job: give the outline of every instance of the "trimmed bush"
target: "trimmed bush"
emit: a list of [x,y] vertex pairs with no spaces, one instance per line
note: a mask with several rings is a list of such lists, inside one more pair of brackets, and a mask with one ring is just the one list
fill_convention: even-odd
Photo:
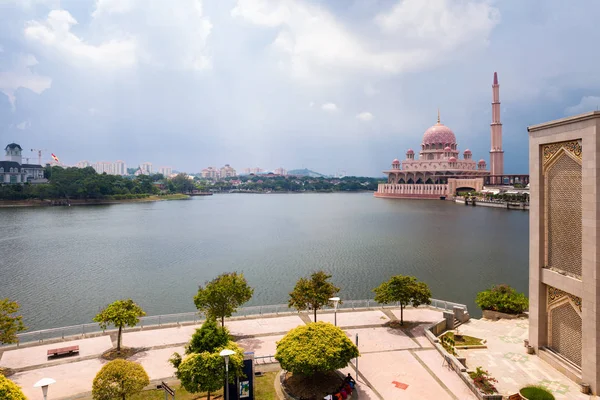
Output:
[[358,349],[340,328],[325,322],[315,322],[307,325],[302,325],[290,331],[278,342],[275,357],[283,369],[293,373],[308,376],[332,371],[346,367],[351,360],[359,355]]
[[9,379],[0,374],[0,399],[7,400],[27,400],[27,399],[22,392],[19,386],[15,383]]
[[491,289],[484,291],[478,293],[475,302],[483,310],[489,310],[512,314],[519,314],[528,309],[528,298],[523,293],[519,293],[508,285],[503,284],[492,286]]
[[521,389],[520,394],[525,397],[529,400],[555,400],[555,398],[549,391],[542,387],[536,386],[530,386]]

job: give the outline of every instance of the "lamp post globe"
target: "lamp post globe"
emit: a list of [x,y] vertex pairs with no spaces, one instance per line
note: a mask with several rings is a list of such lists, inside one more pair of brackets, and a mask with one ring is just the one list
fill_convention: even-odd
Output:
[[334,303],[334,326],[337,326],[337,307],[340,300],[340,298],[338,297],[333,297],[328,300]]
[[43,400],[47,400],[48,386],[57,382],[54,379],[50,378],[43,378],[34,384],[33,387],[41,387],[43,395]]
[[225,400],[229,400],[229,391],[228,387],[229,387],[228,375],[228,371],[229,357],[236,353],[233,351],[228,349],[224,349],[219,353],[222,358],[223,356],[225,363],[226,379],[224,391],[225,391]]

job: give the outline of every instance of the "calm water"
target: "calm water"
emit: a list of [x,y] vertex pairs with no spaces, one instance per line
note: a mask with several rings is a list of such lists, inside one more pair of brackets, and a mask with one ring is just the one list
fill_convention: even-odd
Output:
[[38,329],[90,322],[101,307],[119,298],[131,297],[151,315],[194,311],[193,297],[199,285],[223,272],[242,271],[255,289],[254,297],[248,305],[285,303],[297,279],[319,269],[330,271],[343,299],[373,298],[371,289],[394,274],[414,275],[429,284],[435,298],[467,304],[472,315],[480,315],[474,303],[476,293],[494,283],[507,283],[522,291],[527,292],[528,250],[528,212],[478,207],[470,207],[442,201],[401,201],[374,198],[370,193],[356,194],[329,194],[217,195],[189,200],[104,206],[0,209],[0,296],[19,300],[27,327]]

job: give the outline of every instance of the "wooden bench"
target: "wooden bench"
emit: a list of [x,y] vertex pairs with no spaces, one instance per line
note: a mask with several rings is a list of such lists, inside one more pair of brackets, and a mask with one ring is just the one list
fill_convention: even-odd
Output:
[[60,348],[50,349],[46,352],[48,357],[66,355],[73,355],[77,353],[79,353],[79,347],[77,344],[76,346],[72,346]]

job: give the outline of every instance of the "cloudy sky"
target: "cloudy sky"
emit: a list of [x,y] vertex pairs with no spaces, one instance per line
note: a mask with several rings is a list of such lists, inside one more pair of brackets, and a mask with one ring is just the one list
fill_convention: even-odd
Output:
[[395,157],[403,159],[406,149],[419,147],[423,132],[436,121],[438,106],[444,123],[454,130],[461,150],[471,148],[475,157],[488,160],[491,87],[494,70],[500,77],[506,173],[527,172],[527,125],[596,109],[600,104],[600,64],[598,20],[599,0],[554,0],[534,1],[510,0],[165,0],[0,0],[0,141],[54,152],[66,163],[123,159],[130,167],[146,161],[190,172],[229,163],[239,170],[250,166],[296,168],[307,167],[322,173],[379,176]]

